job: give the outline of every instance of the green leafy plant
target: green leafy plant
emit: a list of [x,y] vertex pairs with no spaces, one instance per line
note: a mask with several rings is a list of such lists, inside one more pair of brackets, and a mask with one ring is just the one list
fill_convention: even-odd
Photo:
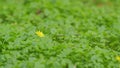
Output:
[[119,26],[120,24],[119,15],[120,15],[119,8],[120,10],[119,0],[86,0],[47,0],[49,1],[43,0],[19,0],[21,1],[15,0],[0,0],[0,68],[119,68],[120,66],[120,47],[120,30]]

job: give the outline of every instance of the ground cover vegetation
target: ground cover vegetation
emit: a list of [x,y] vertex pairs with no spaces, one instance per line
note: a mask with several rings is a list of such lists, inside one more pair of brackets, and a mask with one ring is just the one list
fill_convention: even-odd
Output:
[[0,0],[0,68],[119,68],[120,66],[120,12],[120,0]]

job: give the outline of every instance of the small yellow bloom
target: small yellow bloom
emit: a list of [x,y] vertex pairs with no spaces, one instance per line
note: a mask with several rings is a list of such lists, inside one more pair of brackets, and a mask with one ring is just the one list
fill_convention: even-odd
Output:
[[44,37],[44,34],[42,32],[38,31],[35,33],[40,37]]
[[116,60],[120,61],[120,56],[118,56],[117,55]]

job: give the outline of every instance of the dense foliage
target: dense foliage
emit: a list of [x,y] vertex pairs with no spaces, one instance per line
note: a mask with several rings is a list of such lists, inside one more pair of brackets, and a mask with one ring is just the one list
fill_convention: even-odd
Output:
[[[119,6],[120,0],[0,0],[0,68],[119,68],[120,66],[120,62],[116,60],[116,56],[120,56],[120,4]],[[44,33],[44,37],[39,37],[35,32],[40,31]]]

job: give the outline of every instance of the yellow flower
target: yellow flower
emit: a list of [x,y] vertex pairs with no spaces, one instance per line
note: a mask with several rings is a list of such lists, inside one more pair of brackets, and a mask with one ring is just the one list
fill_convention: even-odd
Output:
[[117,55],[116,60],[120,61],[120,56],[118,56]]
[[36,34],[40,37],[44,37],[44,36],[43,32],[37,31]]

